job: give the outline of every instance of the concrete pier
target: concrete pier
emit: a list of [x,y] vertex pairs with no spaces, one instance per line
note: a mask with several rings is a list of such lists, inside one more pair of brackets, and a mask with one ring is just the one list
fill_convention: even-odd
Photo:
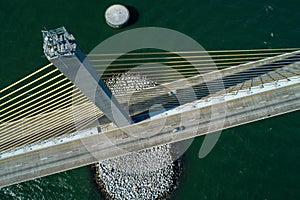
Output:
[[128,9],[124,6],[119,4],[115,4],[107,8],[107,9],[105,13],[105,19],[107,24],[113,28],[121,28],[125,26],[129,20],[130,15]]

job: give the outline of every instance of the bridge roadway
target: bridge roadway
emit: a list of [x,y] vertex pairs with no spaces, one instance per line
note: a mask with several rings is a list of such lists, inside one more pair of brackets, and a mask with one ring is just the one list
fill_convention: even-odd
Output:
[[[189,78],[178,80],[142,90],[143,91],[127,91],[125,95],[116,95],[117,100],[126,108],[129,108],[131,114],[138,120],[149,110],[159,109],[158,105],[164,105],[164,107],[171,107],[177,104],[179,99],[181,105],[195,100],[191,96],[197,96],[198,99],[205,98],[209,95],[214,95],[220,91],[224,94],[224,88],[229,92],[233,90],[250,87],[300,74],[300,67],[293,67],[295,60],[299,60],[300,51],[296,51],[236,66],[232,66],[221,70],[208,72],[203,74],[199,74]],[[81,93],[79,92],[76,96],[72,98],[77,99],[73,102],[80,102],[76,107],[72,106],[65,109],[66,105],[63,98],[56,96],[51,101],[55,107],[51,108],[44,100],[40,103],[28,104],[30,101],[25,105],[30,105],[27,109],[24,105],[18,104],[15,109],[5,111],[12,114],[7,115],[4,119],[10,121],[7,123],[1,123],[0,146],[0,157],[6,151],[17,150],[19,148],[23,149],[24,145],[29,146],[34,143],[52,139],[59,136],[65,137],[65,135],[78,129],[78,124],[84,127],[89,123],[98,118],[103,114],[100,110]],[[62,94],[58,85],[54,87],[58,94]],[[101,117],[101,123],[108,123],[105,117]],[[223,76],[224,86],[218,77]],[[176,95],[169,94],[170,91],[175,91]],[[58,105],[64,105],[64,109],[60,109]],[[76,116],[74,119],[70,118],[70,114]],[[66,98],[69,103],[73,100]],[[45,112],[48,108],[52,112]],[[43,112],[39,113],[41,107]],[[10,120],[11,115],[15,116]],[[30,98],[26,96],[25,100]],[[24,109],[17,110],[23,107]],[[79,115],[73,113],[80,113]]]
[[[151,121],[151,125],[147,127],[149,120],[120,129],[115,129],[81,139],[38,150],[8,158],[0,159],[0,188],[9,185],[64,171],[82,166],[88,165],[104,159],[126,154],[129,152],[135,151],[154,146],[184,140],[190,138],[195,137],[195,129],[198,136],[214,132],[220,129],[225,129],[251,122],[290,112],[295,111],[300,109],[300,85],[299,81],[297,83],[269,91],[246,96],[225,102],[220,102],[213,105],[214,108],[222,107],[226,106],[226,115],[223,128],[216,127],[211,129],[210,123],[216,124],[223,120],[217,113],[213,114],[211,112],[212,106],[203,107],[186,111],[180,114],[171,115],[165,117],[165,124],[161,129],[158,134],[152,134],[153,128],[161,126],[162,119],[155,119]],[[147,137],[142,138],[134,137],[124,133],[133,130],[139,130],[136,134]],[[177,127],[181,125],[181,120],[184,115],[185,119],[185,129],[180,131],[174,131]]]

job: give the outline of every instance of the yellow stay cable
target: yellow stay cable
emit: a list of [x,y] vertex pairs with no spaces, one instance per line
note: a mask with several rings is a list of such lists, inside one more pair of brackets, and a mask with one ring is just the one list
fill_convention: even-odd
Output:
[[[58,132],[53,132],[53,130],[50,132],[46,134],[35,135],[34,137],[28,138],[24,138],[18,141],[17,143],[15,142],[3,143],[2,144],[0,148],[3,149],[8,149],[13,147],[20,146],[25,144],[29,144],[37,141],[41,141],[51,137],[59,136],[64,134],[77,131],[85,127],[86,125],[91,124],[91,119],[94,119],[92,118],[91,117],[86,120],[82,121],[84,122],[79,125],[82,127],[75,127],[74,129],[74,126],[70,124],[66,126],[67,127]],[[102,116],[100,115],[98,116],[95,117],[98,118]],[[64,131],[66,132],[61,132]]]
[[233,54],[215,55],[206,55],[188,56],[175,56],[163,57],[139,58],[127,58],[109,59],[91,59],[88,61],[93,62],[106,62],[111,61],[109,62],[117,61],[115,62],[126,61],[134,61],[143,60],[141,61],[150,60],[163,60],[168,59],[166,60],[177,59],[181,59],[200,58],[213,58],[211,59],[218,57],[246,57],[268,55],[268,56],[273,55],[279,55],[286,52],[269,52],[265,53],[256,53],[238,54]]
[[[6,116],[7,115],[11,113],[12,114],[2,120],[4,121],[8,118],[9,118],[15,115],[18,115],[25,110],[29,110],[28,109],[33,107],[46,101],[49,100],[55,96],[56,96],[59,94],[71,89],[75,87],[76,86],[71,85],[71,83],[69,82],[70,83],[66,83],[58,87],[51,91],[39,96],[38,97],[23,104],[13,109],[12,109],[5,113],[5,115],[0,115],[0,117]],[[53,95],[43,99],[40,101],[36,102],[36,101],[64,87],[69,86],[70,84],[71,86],[62,90],[58,92]],[[16,110],[20,110],[18,112],[13,112],[16,111]],[[25,107],[21,110],[18,109],[23,108],[21,107]],[[26,108],[27,105],[31,105],[27,107]],[[32,103],[35,102],[37,103],[33,103],[35,104]],[[48,103],[50,102],[45,102]]]
[[[273,51],[282,51],[280,50],[288,51],[292,51],[299,50],[299,48],[278,48],[274,49],[252,49],[244,50],[246,49],[240,50],[234,50],[236,49],[230,50],[211,50],[205,51],[207,50],[193,51],[182,51],[164,52],[152,52],[128,53],[124,55],[146,55],[165,54],[182,54],[189,53],[187,54],[194,53],[218,53],[237,52],[254,52]],[[109,53],[105,54],[88,54],[88,56],[109,56],[122,55],[125,53]]]
[[0,93],[1,93],[11,88],[27,79],[31,77],[44,70],[53,65],[51,62],[50,64],[49,64],[34,72],[30,74],[16,82],[8,86],[1,90],[0,89]]
[[0,97],[0,100],[4,99],[9,96],[23,89],[36,82],[43,79],[44,78],[52,74],[53,74],[53,73],[58,71],[58,69],[55,69],[53,70],[42,76],[41,76],[38,78],[34,80],[29,83],[22,86],[6,95],[2,97]]
[[[32,136],[40,133],[45,132],[50,128],[54,130],[55,130],[55,127],[63,126],[64,124],[74,122],[74,119],[67,116],[70,116],[70,112],[72,115],[72,110],[68,110],[64,109],[64,111],[57,111],[48,116],[40,117],[36,123],[24,122],[25,124],[20,127],[14,132],[10,130],[1,136],[1,142],[6,142],[10,140],[11,139],[16,140],[16,139],[28,136]],[[83,111],[81,115],[80,114],[81,119],[87,116],[90,116],[91,110],[90,112],[89,108],[94,109],[93,107],[88,106],[86,110]],[[57,116],[53,118],[53,115],[57,115]],[[22,134],[19,134],[21,130]]]
[[[51,112],[47,113],[43,113],[36,115],[38,116],[29,117],[31,118],[26,118],[26,117],[17,121],[16,120],[17,124],[12,122],[15,127],[18,124],[22,124],[20,125],[24,124],[24,121],[29,121],[33,126],[34,119],[35,121],[37,117],[40,118],[43,116],[49,116],[53,115],[54,116],[53,112],[54,114],[57,111],[64,110],[62,109],[59,109],[55,110]],[[7,123],[3,125],[0,130],[3,132],[8,130],[13,131],[19,128],[12,128],[11,130],[10,125],[12,123]],[[83,103],[89,101],[86,98],[82,97],[81,98],[75,99],[74,102],[75,103],[80,100]],[[73,106],[72,105],[70,106],[64,109],[68,109]]]
[[[61,80],[57,82],[56,82],[53,84],[35,93],[34,96],[41,93],[42,92],[47,90],[52,87],[61,83],[62,82],[67,80],[67,78],[65,78]],[[2,108],[2,112],[22,102],[23,102],[28,99],[32,97],[34,95],[30,96],[29,96],[11,105],[6,107],[3,109]],[[0,115],[1,118],[3,115]],[[5,104],[7,103],[9,102],[5,102]]]
[[[50,111],[54,109],[55,108],[60,108],[60,106],[65,106],[65,103],[70,103],[71,106],[73,99],[68,96],[66,95],[69,95],[73,93],[73,91],[70,91],[70,92],[63,94],[63,95],[49,101],[44,104],[41,105],[30,110],[25,113],[23,113],[14,118],[9,120],[2,124],[0,124],[0,127],[9,122],[14,121],[17,119],[20,119],[20,117],[24,117],[25,115],[25,118],[31,117],[31,116],[39,114],[43,111],[45,113]],[[6,120],[12,117],[14,114],[10,116],[2,120]],[[65,96],[67,96],[68,97],[63,98],[61,98]],[[51,102],[55,101],[54,102],[54,103]],[[79,91],[78,94],[80,93]],[[52,104],[49,104],[50,103]],[[34,111],[36,112],[33,112]]]

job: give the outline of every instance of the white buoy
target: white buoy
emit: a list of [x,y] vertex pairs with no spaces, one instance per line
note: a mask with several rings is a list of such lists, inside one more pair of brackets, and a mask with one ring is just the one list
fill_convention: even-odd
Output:
[[108,7],[105,13],[105,15],[106,23],[113,28],[121,28],[125,26],[129,19],[129,13],[128,9],[124,6],[119,4],[115,4],[109,7]]

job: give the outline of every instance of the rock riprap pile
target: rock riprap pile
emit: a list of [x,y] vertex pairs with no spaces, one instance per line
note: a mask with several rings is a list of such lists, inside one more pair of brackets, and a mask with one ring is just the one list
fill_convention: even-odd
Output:
[[177,184],[177,180],[180,173],[179,168],[179,161],[173,163],[171,152],[171,145],[164,145],[131,153],[127,155],[114,158],[99,162],[96,166],[96,170],[98,178],[98,183],[102,191],[105,195],[106,199],[137,199],[141,200],[156,199],[164,199],[174,190]]
[[[106,199],[120,200],[129,199],[149,200],[154,199],[164,199],[173,191],[177,184],[179,175],[180,175],[181,163],[179,160],[173,162],[173,158],[175,150],[171,145],[167,144],[142,150],[137,152],[133,152],[126,155],[98,162],[95,167],[97,182]],[[128,72],[120,75],[115,75],[105,82],[109,88],[110,88],[113,94],[126,94],[141,90],[156,85],[156,83],[137,73],[132,73]]]

